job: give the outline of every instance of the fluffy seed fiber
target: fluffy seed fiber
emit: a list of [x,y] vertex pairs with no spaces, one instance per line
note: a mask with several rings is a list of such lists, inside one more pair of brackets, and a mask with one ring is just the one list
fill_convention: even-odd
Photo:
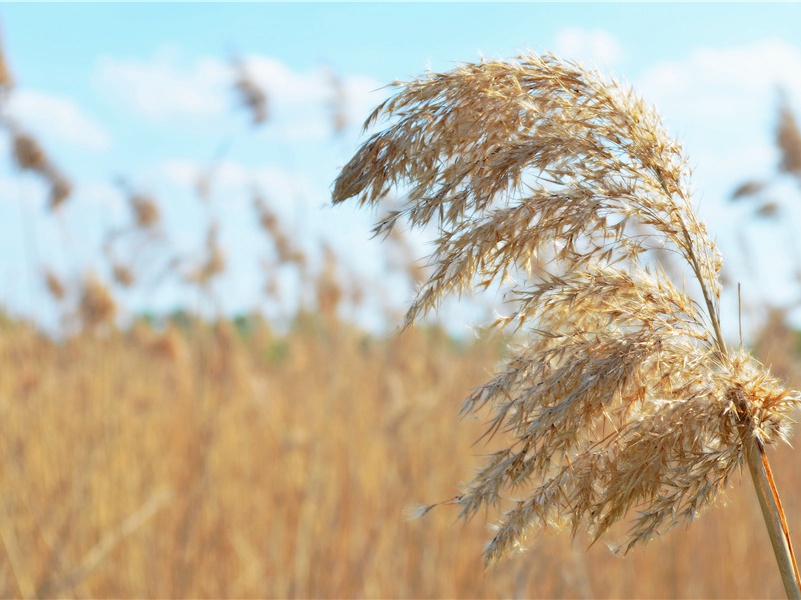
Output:
[[[789,412],[800,401],[743,351],[730,351],[723,342],[719,319],[721,257],[690,206],[689,169],[679,144],[667,135],[656,112],[624,86],[554,57],[528,54],[512,62],[481,62],[394,86],[399,90],[373,112],[364,129],[383,121],[385,128],[371,136],[342,170],[333,189],[335,204],[354,197],[362,204],[375,204],[395,190],[406,202],[376,225],[375,233],[387,233],[401,220],[416,228],[434,224],[439,232],[431,259],[434,268],[407,314],[406,325],[437,306],[446,295],[516,279],[507,296],[514,310],[495,325],[517,329],[524,341],[500,373],[465,400],[464,412],[493,411],[488,433],[503,435],[509,447],[492,455],[456,499],[467,519],[485,507],[500,505],[508,508],[484,554],[487,565],[523,545],[537,526],[568,525],[574,534],[585,528],[596,541],[625,516],[632,515],[623,552],[680,522],[691,522],[714,498],[744,461],[744,439],[755,435],[764,446],[789,438]],[[689,274],[698,300],[672,277],[676,263]]]

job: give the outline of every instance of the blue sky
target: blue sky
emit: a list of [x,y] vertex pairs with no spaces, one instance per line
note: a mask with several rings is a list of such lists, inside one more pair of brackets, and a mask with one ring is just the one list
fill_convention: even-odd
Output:
[[[748,306],[788,301],[797,290],[789,285],[786,234],[760,223],[749,223],[743,210],[729,204],[726,197],[741,180],[771,174],[778,158],[771,138],[776,119],[776,86],[784,88],[797,115],[801,112],[801,4],[412,3],[384,4],[299,3],[193,4],[60,4],[3,3],[0,12],[4,48],[18,86],[4,111],[42,141],[55,162],[76,184],[74,195],[58,217],[47,216],[43,189],[34,178],[17,174],[10,166],[7,141],[0,142],[0,245],[0,300],[17,311],[33,313],[47,320],[54,310],[32,267],[45,264],[69,278],[91,266],[102,273],[102,233],[127,222],[125,198],[113,181],[120,176],[161,199],[169,242],[184,256],[198,255],[210,219],[220,219],[220,236],[232,269],[218,288],[224,308],[234,311],[262,305],[259,259],[271,250],[255,229],[247,189],[258,182],[281,221],[310,255],[319,254],[319,239],[327,240],[345,264],[400,307],[408,302],[410,290],[383,277],[388,262],[369,235],[370,216],[347,206],[335,209],[328,206],[329,184],[360,142],[360,122],[387,93],[381,86],[432,70],[448,70],[460,61],[512,57],[526,48],[584,61],[629,82],[663,113],[668,129],[683,142],[692,165],[700,210],[738,280],[743,281]],[[272,114],[265,126],[253,131],[231,92],[230,57],[239,55],[268,94]],[[126,296],[130,312],[144,307],[167,308],[185,301],[185,291],[168,286]],[[200,206],[192,191],[197,174],[214,160],[224,139],[229,142],[209,205]],[[340,136],[330,126],[331,72],[342,82],[350,125]],[[737,244],[744,234],[765,254],[752,259],[772,266],[750,272]],[[779,183],[772,192],[789,202],[786,214],[793,215],[798,189]],[[731,294],[723,310],[732,310]]]

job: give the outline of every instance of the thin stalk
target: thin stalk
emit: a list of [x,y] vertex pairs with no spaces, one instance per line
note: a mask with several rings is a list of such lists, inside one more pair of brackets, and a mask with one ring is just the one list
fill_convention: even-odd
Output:
[[746,457],[762,512],[769,534],[788,599],[801,600],[801,581],[784,512],[763,445],[755,438],[749,435],[746,441]]

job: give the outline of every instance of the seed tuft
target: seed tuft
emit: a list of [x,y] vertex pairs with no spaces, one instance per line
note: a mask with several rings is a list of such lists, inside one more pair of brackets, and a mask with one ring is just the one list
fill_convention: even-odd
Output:
[[[389,233],[401,220],[413,228],[434,225],[439,233],[431,259],[433,269],[407,313],[406,327],[439,306],[444,297],[495,284],[506,286],[509,312],[494,325],[518,333],[518,344],[501,372],[466,398],[464,413],[492,413],[487,434],[501,436],[506,448],[493,454],[456,498],[465,519],[491,506],[503,506],[505,513],[484,553],[487,566],[524,547],[529,535],[539,527],[568,526],[573,535],[585,529],[596,542],[629,514],[631,527],[619,547],[623,553],[682,522],[689,523],[711,504],[744,462],[751,444],[768,445],[789,439],[789,412],[799,404],[799,395],[786,389],[743,350],[731,351],[722,340],[719,315],[721,256],[690,204],[690,171],[680,145],[665,132],[658,114],[628,87],[551,55],[526,54],[511,62],[487,61],[393,85],[398,90],[369,116],[364,129],[380,125],[342,170],[333,187],[334,204],[355,197],[360,204],[376,205],[394,189],[403,199],[402,205],[376,224],[375,233]],[[681,263],[696,288],[688,290],[668,274],[665,255]]]

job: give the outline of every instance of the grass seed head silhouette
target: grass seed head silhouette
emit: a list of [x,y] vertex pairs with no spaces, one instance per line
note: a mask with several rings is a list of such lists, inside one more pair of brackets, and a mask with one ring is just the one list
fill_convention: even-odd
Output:
[[[512,274],[524,277],[511,293],[516,309],[497,323],[520,328],[525,340],[501,372],[465,400],[464,411],[493,410],[489,433],[504,432],[509,447],[492,455],[457,498],[465,518],[516,495],[484,553],[487,566],[522,545],[536,525],[569,525],[573,534],[585,528],[596,541],[626,514],[635,514],[622,549],[627,550],[682,521],[690,522],[711,502],[745,459],[744,441],[756,438],[762,446],[789,438],[789,411],[799,402],[746,353],[728,351],[721,335],[718,306],[721,257],[690,205],[689,170],[679,144],[667,135],[656,112],[627,88],[553,56],[529,54],[511,62],[493,61],[467,65],[396,86],[399,90],[372,113],[364,129],[383,121],[387,126],[367,140],[341,172],[334,185],[335,204],[355,196],[361,204],[377,204],[392,188],[403,192],[405,204],[377,224],[375,233],[387,232],[401,219],[418,228],[433,222],[439,230],[432,256],[433,271],[407,313],[406,325],[437,306],[446,295],[499,282]],[[650,251],[671,251],[682,258],[700,289],[701,303],[672,281]]]

